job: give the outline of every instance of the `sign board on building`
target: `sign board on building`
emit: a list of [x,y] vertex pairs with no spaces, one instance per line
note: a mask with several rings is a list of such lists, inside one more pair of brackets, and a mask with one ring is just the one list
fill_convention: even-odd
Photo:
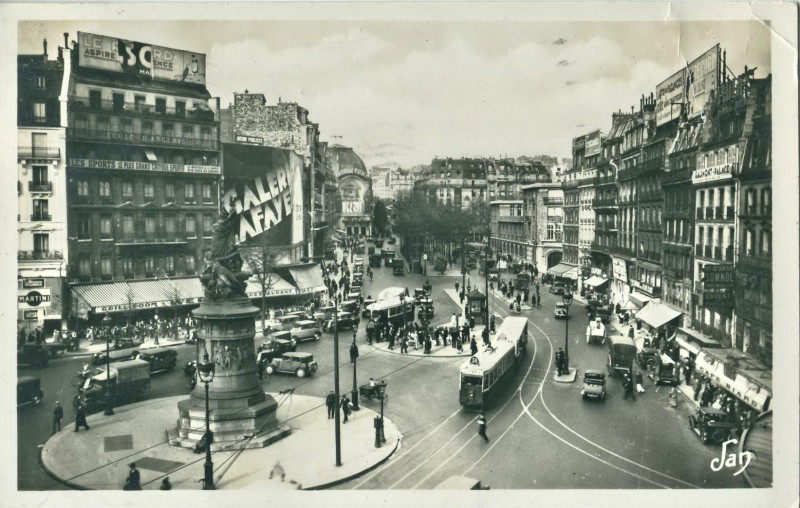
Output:
[[735,176],[735,163],[725,163],[727,164],[722,164],[694,170],[692,174],[692,183],[696,184],[714,181],[730,179]]
[[290,150],[265,146],[261,147],[236,144],[223,144],[225,166],[224,180],[225,190],[222,203],[225,211],[236,215],[232,220],[234,232],[240,243],[267,234],[266,242],[271,246],[288,246],[302,242],[304,237],[303,224],[303,193],[302,180],[303,158]]
[[99,69],[154,79],[199,84],[204,85],[206,77],[206,54],[169,48],[150,44],[83,32],[78,32],[78,66]]
[[735,274],[733,265],[712,265],[708,264],[703,267],[703,305],[706,307],[732,307],[734,302],[734,286]]
[[45,287],[44,278],[27,278],[22,280],[22,287],[25,289],[39,289]]
[[708,101],[711,90],[716,89],[718,85],[719,69],[719,45],[717,44],[692,62],[688,66],[672,75],[656,87],[656,125],[661,125],[679,117],[681,105],[685,105],[688,118],[698,116],[703,110]]
[[50,306],[51,297],[50,288],[40,288],[42,289],[30,290],[18,290],[18,303],[22,309],[39,308],[45,308]]
[[75,168],[105,169],[112,170],[141,171],[151,171],[180,173],[203,174],[221,174],[220,166],[197,165],[144,162],[122,161],[87,159],[69,159],[69,166]]
[[263,138],[261,137],[251,136],[236,134],[235,138],[235,142],[243,144],[256,145],[260,146],[264,144]]
[[612,265],[613,275],[614,279],[618,280],[624,283],[628,283],[627,270],[627,265],[625,260],[617,258],[612,257]]
[[361,177],[365,179],[370,179],[365,169],[354,167],[348,167],[338,170],[337,176],[340,178],[347,175],[355,175]]
[[597,155],[601,152],[601,132],[598,130],[585,136],[585,157]]
[[37,321],[38,319],[38,310],[34,309],[35,310],[24,310],[23,313],[23,318],[24,320],[28,320]]

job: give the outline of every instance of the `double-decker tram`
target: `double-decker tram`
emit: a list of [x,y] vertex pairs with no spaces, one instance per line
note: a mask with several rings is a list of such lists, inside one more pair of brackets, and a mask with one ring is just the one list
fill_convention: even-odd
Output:
[[491,346],[485,346],[462,365],[460,371],[459,398],[463,410],[482,410],[493,405],[501,394],[504,387],[512,377],[517,368],[521,364],[527,350],[528,332],[528,319],[523,317],[506,317],[498,329]]

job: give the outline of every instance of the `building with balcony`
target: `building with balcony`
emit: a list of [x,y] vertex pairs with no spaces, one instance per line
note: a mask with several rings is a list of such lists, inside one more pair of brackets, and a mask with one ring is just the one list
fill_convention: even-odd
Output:
[[523,200],[498,200],[489,202],[490,218],[490,228],[491,234],[490,245],[499,256],[503,256],[514,261],[521,261],[528,262],[529,246],[526,240],[523,210]]
[[382,200],[386,203],[390,203],[402,194],[412,193],[417,176],[414,171],[400,168],[384,168],[374,167],[370,169],[370,177],[372,181],[373,198]]
[[47,335],[61,328],[66,308],[63,291],[68,266],[67,215],[65,164],[65,131],[66,119],[63,114],[61,97],[64,86],[64,62],[63,49],[58,47],[58,58],[49,60],[45,39],[41,55],[19,55],[17,60],[18,78],[17,138],[18,248],[17,268],[18,272],[18,322],[20,327],[28,330],[41,326]]
[[126,42],[110,37],[79,32],[78,39],[64,65],[68,75],[66,152],[69,264],[69,278],[74,294],[72,314],[94,318],[104,308],[102,283],[116,283],[149,290],[132,290],[127,305],[118,305],[108,312],[124,312],[133,308],[154,310],[169,292],[181,295],[172,299],[174,307],[195,303],[201,295],[199,282],[178,291],[177,281],[194,277],[202,268],[205,249],[210,245],[211,228],[218,215],[221,171],[218,124],[213,107],[218,107],[205,86],[205,55],[167,48],[157,48],[147,58],[155,58],[152,69],[143,70],[116,56],[119,47]]
[[527,249],[525,260],[535,266],[537,270],[543,272],[561,262],[563,254],[562,240],[563,230],[563,191],[558,183],[550,182],[525,185],[521,186],[521,196],[523,204],[524,230],[523,234]]
[[479,201],[488,203],[487,177],[489,160],[468,158],[455,159],[451,158],[434,158],[429,167],[420,174],[415,183],[414,192],[418,195],[425,196],[429,200],[435,200],[442,204],[456,206],[466,210],[475,202]]

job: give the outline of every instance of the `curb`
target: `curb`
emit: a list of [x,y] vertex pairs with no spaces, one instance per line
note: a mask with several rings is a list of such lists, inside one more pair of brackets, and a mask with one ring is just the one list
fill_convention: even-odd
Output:
[[38,459],[39,464],[46,474],[57,482],[70,488],[71,489],[81,491],[86,491],[93,490],[80,485],[73,482],[69,480],[62,479],[56,475],[46,467],[42,459],[42,453],[44,448],[43,446],[39,448]]
[[396,451],[400,444],[401,437],[398,437],[394,447],[391,452],[382,459],[374,464],[359,472],[349,476],[329,483],[301,489],[300,490],[314,491],[317,490],[324,490],[331,487],[342,484],[359,477],[375,469],[389,459]]

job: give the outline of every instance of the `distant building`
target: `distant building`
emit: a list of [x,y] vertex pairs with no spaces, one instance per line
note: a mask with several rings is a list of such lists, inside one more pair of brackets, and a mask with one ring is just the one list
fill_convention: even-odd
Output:
[[413,191],[414,185],[417,178],[417,173],[399,168],[394,169],[390,168],[373,167],[370,171],[370,178],[372,181],[373,198],[381,200],[385,202],[390,203],[399,196]]
[[373,198],[372,189],[372,181],[361,158],[356,154],[352,148],[336,144],[328,146],[328,153],[332,170],[337,179],[338,185],[338,208],[340,212],[339,221],[337,227],[341,234],[363,237],[372,235],[371,222],[372,202]]

